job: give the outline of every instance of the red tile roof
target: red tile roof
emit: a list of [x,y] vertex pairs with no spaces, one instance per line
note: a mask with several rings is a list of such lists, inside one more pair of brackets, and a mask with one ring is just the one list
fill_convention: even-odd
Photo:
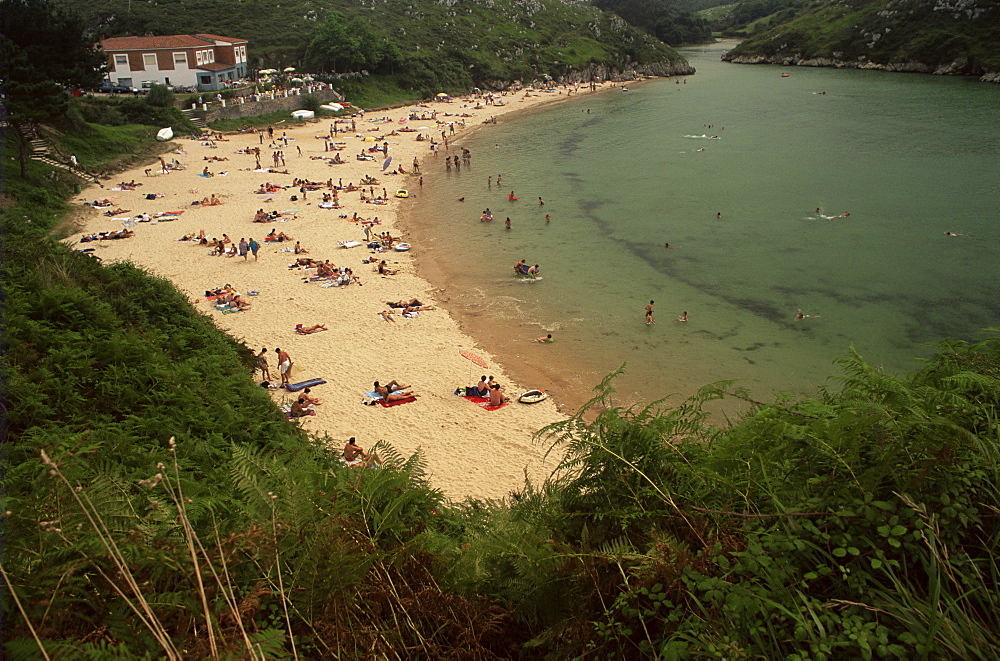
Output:
[[202,48],[213,45],[214,40],[224,41],[230,43],[238,43],[243,42],[247,40],[205,35],[171,35],[140,37],[118,37],[108,38],[101,41],[101,45],[105,51],[150,50],[188,48]]

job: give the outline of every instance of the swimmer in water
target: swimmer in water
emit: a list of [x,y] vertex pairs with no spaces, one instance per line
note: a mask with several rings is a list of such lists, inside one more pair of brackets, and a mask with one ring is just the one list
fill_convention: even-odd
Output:
[[961,236],[966,236],[963,234],[950,231],[946,231],[945,234],[948,236],[956,237]]
[[685,310],[679,318],[678,316],[677,321],[680,322],[687,322],[688,320],[688,314]]
[[550,343],[554,341],[551,332],[545,336],[538,337],[534,341],[537,343]]
[[803,313],[802,309],[798,309],[794,320],[801,320],[813,318],[819,318],[819,315],[809,315]]
[[718,218],[716,219],[721,219],[723,217],[721,212],[717,212],[716,217]]

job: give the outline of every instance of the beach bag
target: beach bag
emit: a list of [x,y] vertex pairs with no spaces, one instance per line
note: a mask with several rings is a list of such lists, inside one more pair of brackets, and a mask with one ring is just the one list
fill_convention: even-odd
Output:
[[154,200],[156,199],[156,195],[154,194],[147,194],[145,198],[145,199],[150,200]]
[[298,199],[299,198],[295,195],[292,195],[290,198],[291,201],[297,201]]

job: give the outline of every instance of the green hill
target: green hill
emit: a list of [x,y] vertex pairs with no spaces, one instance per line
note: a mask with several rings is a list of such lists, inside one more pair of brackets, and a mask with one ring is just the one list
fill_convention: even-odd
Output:
[[724,59],[739,63],[777,63],[786,65],[827,66],[879,69],[893,71],[979,76],[985,81],[1000,82],[1000,54],[995,47],[1000,41],[1000,6],[992,0],[842,0],[815,3],[780,25],[752,35],[727,54]]
[[240,0],[134,0],[126,5],[114,0],[57,0],[58,4],[79,13],[91,34],[105,36],[207,32],[250,39],[250,63],[258,68],[302,66],[313,34],[336,11],[348,21],[362,19],[370,33],[364,44],[382,40],[399,54],[385,59],[371,72],[394,77],[400,87],[434,92],[471,86],[504,87],[516,80],[528,82],[548,75],[556,79],[578,71],[588,80],[590,75],[609,77],[632,71],[642,74],[663,75],[694,73],[685,60],[661,41],[625,23],[621,18],[584,3],[555,0],[479,0],[475,1],[389,0],[381,3],[365,0],[290,0],[280,3],[251,3]]

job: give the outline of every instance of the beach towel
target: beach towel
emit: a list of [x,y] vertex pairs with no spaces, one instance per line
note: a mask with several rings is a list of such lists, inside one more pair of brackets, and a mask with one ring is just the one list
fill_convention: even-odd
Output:
[[475,403],[479,404],[488,403],[490,398],[486,397],[483,397],[467,395],[462,395],[463,398]]
[[507,406],[510,402],[505,402],[496,406],[489,404],[483,404],[479,407],[487,411],[494,411]]
[[318,378],[315,378],[292,384],[286,384],[285,389],[291,392],[296,392],[304,388],[327,383],[324,379]]

